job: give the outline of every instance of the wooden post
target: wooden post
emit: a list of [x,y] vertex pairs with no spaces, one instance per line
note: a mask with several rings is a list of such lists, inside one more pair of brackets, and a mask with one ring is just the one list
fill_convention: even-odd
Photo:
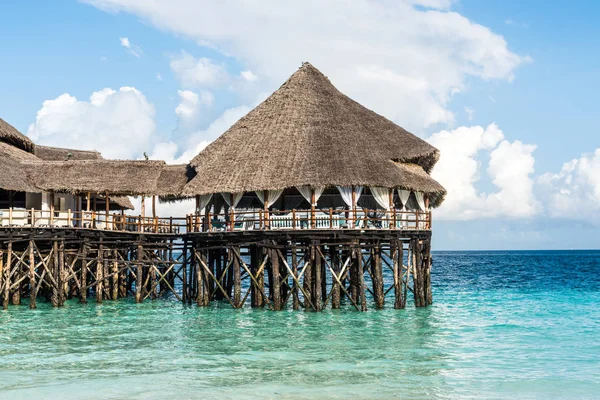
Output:
[[384,305],[384,290],[383,275],[381,255],[381,246],[376,246],[372,248],[372,252],[371,265],[373,289],[374,297],[376,305],[376,308],[381,309]]
[[[52,227],[54,224],[54,192],[50,192],[49,194],[50,200],[50,210],[49,223]],[[32,213],[32,217],[33,219],[33,215]],[[44,217],[42,214],[42,218]],[[32,220],[32,224],[33,226],[33,222]]]
[[109,223],[110,203],[110,201],[108,191],[106,191],[105,194],[105,229],[109,229],[108,225]]
[[81,271],[81,280],[80,299],[80,303],[87,303],[87,291],[88,287],[87,280],[87,259],[88,249],[87,240],[84,241],[82,248]]
[[6,264],[3,271],[4,279],[5,285],[4,283],[3,304],[3,308],[4,310],[8,309],[9,299],[10,288],[11,282],[10,278],[12,267],[12,242],[9,241],[7,245],[7,259]]
[[[256,244],[252,244],[249,249],[250,253],[250,271],[255,277],[256,282],[259,283],[260,279],[257,275],[260,265],[261,256],[260,248]],[[252,307],[262,307],[263,303],[262,295],[260,291],[261,288],[256,287],[257,285],[252,282],[251,285],[251,303]]]
[[188,293],[187,287],[188,283],[187,282],[187,271],[188,249],[188,244],[187,240],[184,240],[183,247],[183,253],[182,258],[183,256],[182,267],[182,302],[185,304],[187,301],[187,291]]
[[[291,252],[292,272],[297,279],[298,276],[298,270],[297,249],[295,243],[292,246]],[[299,296],[298,291],[299,289],[296,282],[296,279],[294,279],[294,284],[292,292],[293,298],[293,307],[294,311],[299,309]]]
[[357,276],[358,280],[358,289],[360,294],[361,306],[361,311],[367,311],[366,297],[364,281],[364,270],[363,265],[362,250],[359,243],[358,247],[354,250],[358,252],[358,272]]
[[394,292],[395,296],[394,307],[395,309],[399,309],[404,308],[402,304],[403,290],[402,292],[403,286],[402,288],[403,279],[402,275],[403,267],[403,245],[401,241],[397,240],[393,242],[392,258],[393,262],[394,284]]
[[143,268],[144,248],[141,242],[137,246],[137,252],[136,256],[137,260],[136,271],[136,281],[135,302],[140,304],[143,300],[143,294],[142,290],[143,284]]
[[281,295],[281,283],[279,273],[279,258],[276,249],[270,249],[270,257],[272,277],[272,281],[271,286],[272,290],[273,308],[275,310],[282,310]]
[[[339,309],[340,307],[341,294],[341,290],[340,286],[334,278],[332,281],[332,292],[331,296],[332,300],[332,309]],[[333,272],[339,277],[340,271],[340,264],[338,254],[338,250],[337,246],[330,246],[330,261],[332,265]]]
[[37,295],[36,282],[35,267],[34,246],[34,242],[31,238],[29,241],[29,246],[28,250],[29,256],[29,275],[30,297],[30,304],[29,306],[31,310],[37,308],[36,299]]
[[[230,252],[233,258],[233,266],[232,264],[233,272],[233,282],[234,286],[233,295],[233,302],[236,308],[242,308],[241,295],[241,275],[240,264],[238,259],[234,252]],[[235,248],[235,253],[239,254],[239,247]]]
[[118,299],[119,285],[119,280],[118,257],[118,250],[115,248],[112,253],[113,262],[112,263],[112,291],[111,296],[112,300],[116,300]]
[[314,229],[316,228],[316,214],[315,216],[316,209],[315,202],[316,196],[314,188],[311,187],[311,228]]
[[315,311],[322,311],[322,303],[321,282],[322,278],[321,273],[321,256],[317,250],[319,246],[319,242],[313,242],[311,249],[311,254],[313,270],[313,298],[312,300],[315,307]]
[[145,204],[145,196],[142,195],[141,198],[141,214],[144,219],[146,215]]
[[355,186],[352,186],[352,206],[353,220],[353,224],[352,228],[356,228],[357,216],[356,203],[357,205]]
[[268,200],[269,193],[266,189],[264,192],[263,190],[264,206],[264,229],[269,229],[270,225],[269,210],[268,204],[269,198]]
[[52,273],[55,283],[53,286],[53,291],[51,299],[52,305],[53,307],[57,307],[59,304],[59,293],[60,289],[59,274],[59,266],[58,241],[56,235],[53,239],[52,246]]
[[104,263],[103,259],[104,257],[103,238],[100,238],[98,247],[96,267],[96,277],[97,281],[96,288],[96,303],[102,304],[103,300],[104,282]]
[[68,283],[66,275],[65,262],[65,252],[64,239],[61,238],[58,250],[59,254],[58,273],[58,278],[57,283],[58,281],[59,290],[58,305],[63,306],[66,299],[66,292]]

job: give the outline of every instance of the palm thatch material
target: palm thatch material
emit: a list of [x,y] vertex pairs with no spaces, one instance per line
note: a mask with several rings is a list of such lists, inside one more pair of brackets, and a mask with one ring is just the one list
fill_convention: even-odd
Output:
[[101,154],[96,151],[91,151],[63,148],[35,145],[35,155],[39,158],[46,161],[57,161],[80,160],[85,160],[102,159]]
[[[305,63],[281,87],[262,103],[237,122],[227,131],[192,160],[191,164],[199,174],[186,185],[182,194],[188,196],[222,192],[245,192],[261,190],[272,190],[304,185],[321,186],[348,185],[381,186],[415,190],[434,194],[441,200],[446,190],[427,175],[440,156],[437,149],[387,119],[364,107],[338,91],[324,75],[309,63]],[[410,163],[419,166],[420,172],[413,167],[403,167],[401,163]]]
[[76,193],[97,193],[101,194],[106,192],[114,196],[124,196],[151,195],[156,194],[158,179],[165,163],[161,161],[98,160],[83,160],[79,161],[52,161],[24,163],[32,183],[37,187],[45,191]]
[[0,117],[0,141],[12,144],[22,150],[29,152],[33,152],[35,147],[34,143],[26,136],[21,133],[15,128],[2,119]]
[[194,178],[196,174],[194,169],[190,166],[186,164],[180,164],[178,165],[168,165],[164,166],[158,179],[156,194],[160,196],[159,199],[162,202],[172,202],[181,200],[187,197],[181,195],[184,187],[190,180]]
[[8,191],[27,192],[40,192],[42,191],[32,185],[27,176],[27,171],[21,162],[13,158],[6,157],[0,154],[0,188]]

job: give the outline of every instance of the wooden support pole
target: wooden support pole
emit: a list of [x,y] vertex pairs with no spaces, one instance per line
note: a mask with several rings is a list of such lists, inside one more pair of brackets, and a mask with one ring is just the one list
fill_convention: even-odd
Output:
[[188,244],[187,240],[184,240],[182,258],[183,256],[182,267],[182,302],[185,304],[187,301],[188,290],[187,275],[188,248]]
[[[305,295],[304,304],[305,310],[313,310],[312,303],[314,306],[313,269],[314,259],[314,255],[313,246],[310,245],[310,243],[306,243],[305,249],[305,260],[308,264],[305,269],[303,284],[304,289],[303,294]],[[307,301],[307,296],[308,298],[309,301]]]
[[143,285],[143,266],[144,252],[144,248],[142,243],[138,243],[136,257],[137,261],[136,266],[136,278],[135,283],[136,287],[135,296],[135,302],[140,304],[143,300],[143,291],[142,293]]
[[372,248],[371,267],[372,277],[373,291],[376,308],[381,309],[384,305],[384,290],[383,275],[381,255],[381,246],[376,246]]
[[[292,272],[294,277],[298,278],[298,268],[297,249],[295,244],[293,244],[291,251]],[[299,291],[298,285],[295,278],[294,283],[292,291],[293,301],[293,310],[299,310],[299,295],[298,291]]]
[[393,269],[394,277],[394,293],[395,297],[394,306],[395,309],[399,309],[404,308],[402,303],[403,293],[403,244],[399,241],[395,241],[392,246],[392,252]]
[[98,246],[96,268],[96,278],[97,282],[96,287],[96,303],[102,304],[103,300],[104,282],[104,263],[103,259],[104,257],[104,253],[103,238],[100,238]]
[[359,243],[359,246],[354,250],[358,252],[358,272],[357,276],[358,280],[358,290],[360,294],[361,306],[361,311],[367,311],[366,297],[364,279],[364,270],[363,265],[362,250]]
[[[331,296],[332,300],[332,309],[339,309],[340,307],[341,293],[341,289],[339,284],[334,278],[332,281],[332,292]],[[338,254],[338,246],[330,246],[330,258],[333,271],[338,277],[341,271],[340,268],[340,264]]]
[[112,265],[112,282],[111,299],[116,301],[119,297],[119,272],[118,255],[118,251],[115,247],[112,252],[112,256],[113,260]]
[[311,246],[311,254],[313,269],[313,303],[315,307],[315,311],[322,311],[322,295],[321,288],[322,276],[321,269],[322,265],[321,261],[321,257],[317,249],[319,247],[319,243],[317,242]]
[[55,236],[52,243],[52,263],[50,264],[52,268],[52,274],[54,278],[55,282],[53,286],[53,291],[51,299],[52,305],[53,307],[57,307],[60,303],[59,299],[60,295],[59,272],[59,267],[58,240],[56,236]]
[[[234,283],[233,296],[233,302],[236,308],[241,308],[243,304],[241,298],[241,269],[240,265],[239,260],[231,251],[230,253],[233,258],[233,279]],[[233,251],[237,251],[239,254],[239,248],[237,248]]]
[[84,240],[82,247],[82,254],[80,262],[81,268],[81,280],[80,299],[80,303],[87,303],[87,296],[88,286],[87,277],[88,267],[87,258],[89,247],[87,241],[88,240]]
[[270,253],[271,273],[272,271],[271,278],[272,279],[271,286],[272,291],[271,295],[273,300],[273,309],[277,311],[282,309],[281,288],[281,284],[279,270],[279,258],[275,249],[269,249]]
[[63,306],[65,302],[66,298],[66,292],[68,289],[68,282],[66,277],[65,260],[65,250],[64,239],[61,238],[58,248],[59,255],[58,260],[58,277],[57,281],[59,288],[58,306]]
[[36,278],[35,270],[36,264],[35,265],[34,246],[34,242],[31,238],[29,241],[28,255],[29,253],[29,277],[30,299],[30,304],[29,306],[31,310],[37,308],[36,297],[37,299]]
[[12,266],[12,242],[9,241],[7,245],[7,260],[3,270],[4,279],[5,285],[4,283],[3,302],[3,308],[4,310],[8,309],[10,288],[11,282],[10,278],[12,271],[13,273]]

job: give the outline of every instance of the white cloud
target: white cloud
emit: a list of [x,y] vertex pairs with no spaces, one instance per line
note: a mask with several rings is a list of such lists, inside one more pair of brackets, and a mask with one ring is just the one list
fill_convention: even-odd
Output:
[[158,81],[162,81],[163,79],[161,74],[160,73],[156,73],[156,78]]
[[[304,61],[309,61],[328,75],[341,90],[360,102],[409,129],[418,130],[434,124],[453,122],[453,115],[448,106],[452,94],[466,89],[468,77],[511,80],[517,67],[530,59],[511,52],[503,37],[451,10],[452,0],[410,0],[373,2],[368,0],[315,2],[250,1],[239,3],[186,0],[174,0],[168,3],[127,0],[86,0],[100,8],[130,12],[158,27],[193,39],[202,45],[208,45],[236,58],[260,79],[260,91],[272,91]],[[196,59],[185,53],[174,60],[174,70],[185,87],[214,85],[221,73],[219,66],[206,59]],[[222,25],[222,18],[227,18],[228,24]]]
[[250,82],[256,81],[258,79],[257,77],[252,71],[248,70],[246,71],[242,71],[240,74],[244,79]]
[[175,110],[176,115],[182,120],[189,121],[194,120],[199,116],[202,107],[211,107],[214,101],[214,97],[211,92],[203,91],[199,93],[188,90],[178,90],[178,94],[180,99],[180,102]]
[[122,46],[128,50],[128,52],[138,58],[140,58],[142,52],[140,47],[136,45],[133,45],[127,37],[120,37],[120,41],[121,45]]
[[155,133],[154,108],[142,93],[131,87],[122,87],[118,91],[108,88],[92,93],[88,101],[81,101],[67,93],[63,94],[52,100],[44,101],[41,109],[37,112],[36,121],[29,126],[28,134],[35,142],[40,144],[79,149],[94,149],[100,151],[105,158],[135,158],[149,146]]
[[218,64],[207,58],[196,58],[186,52],[182,52],[180,55],[171,57],[170,67],[180,82],[185,87],[217,87],[227,81],[228,77],[224,64]]
[[546,207],[548,214],[552,217],[556,217],[600,223],[600,147],[590,154],[584,154],[580,157],[564,163],[559,173],[545,173],[538,178],[538,184],[546,199]]
[[[519,218],[532,216],[540,211],[540,206],[533,194],[533,174],[534,158],[532,154],[537,146],[524,144],[519,141],[510,142],[504,139],[504,134],[494,123],[485,128],[479,126],[458,128],[451,131],[441,131],[431,136],[428,141],[440,150],[441,156],[432,174],[448,191],[447,199],[436,212],[436,217],[455,220],[466,220],[484,217],[494,217],[503,216]],[[493,193],[480,192],[476,186],[480,178],[482,168],[478,158],[482,153],[489,155],[488,174],[497,191]]]

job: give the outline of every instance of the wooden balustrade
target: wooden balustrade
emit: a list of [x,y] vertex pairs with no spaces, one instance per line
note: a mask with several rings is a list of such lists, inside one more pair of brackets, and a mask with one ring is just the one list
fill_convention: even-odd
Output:
[[0,227],[72,228],[78,228],[136,232],[174,234],[185,232],[230,231],[253,230],[340,229],[357,229],[430,230],[432,221],[431,211],[373,210],[366,209],[346,210],[325,209],[280,211],[271,209],[267,214],[264,210],[232,210],[227,214],[216,215],[210,212],[205,215],[195,214],[187,215],[183,218],[173,217],[162,218],[127,215],[122,212],[109,214],[92,211],[72,211],[30,210],[10,208],[2,211]]

